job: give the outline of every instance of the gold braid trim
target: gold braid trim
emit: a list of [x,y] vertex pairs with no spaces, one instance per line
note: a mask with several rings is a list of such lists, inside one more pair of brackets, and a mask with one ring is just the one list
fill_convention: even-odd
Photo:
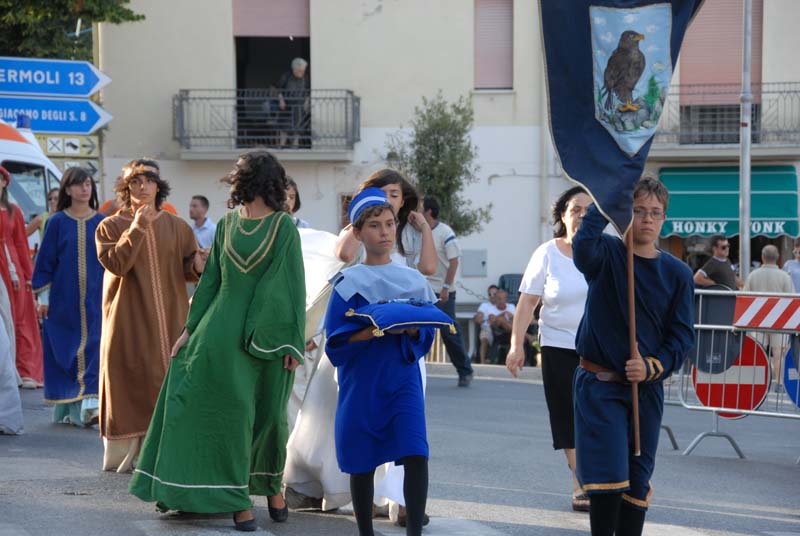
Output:
[[625,481],[612,483],[605,483],[587,484],[582,486],[583,491],[615,490],[630,487],[629,479]]
[[82,398],[85,392],[85,383],[84,378],[86,370],[86,365],[85,350],[88,337],[88,324],[86,306],[87,282],[86,237],[86,220],[77,220],[78,274],[79,296],[80,336],[80,340],[77,352],[77,368],[78,370],[77,379],[79,386],[78,398]]
[[385,332],[402,326],[425,325],[431,325],[439,327],[449,327],[450,333],[455,335],[457,332],[455,325],[452,323],[433,321],[426,321],[406,322],[396,323],[381,329],[372,316],[367,314],[357,313],[351,307],[345,314],[346,317],[351,317],[356,316],[368,318],[375,328],[372,333],[376,337],[380,337],[384,336]]
[[[268,230],[262,242],[258,245],[247,259],[243,259],[235,250],[230,242],[231,232],[233,229],[233,217],[228,218],[232,220],[227,223],[224,244],[224,249],[233,263],[241,272],[246,274],[260,263],[270,251],[276,238],[281,222],[284,218],[279,213],[271,224],[271,232]],[[266,246],[260,256],[254,262],[253,259],[266,244]]]

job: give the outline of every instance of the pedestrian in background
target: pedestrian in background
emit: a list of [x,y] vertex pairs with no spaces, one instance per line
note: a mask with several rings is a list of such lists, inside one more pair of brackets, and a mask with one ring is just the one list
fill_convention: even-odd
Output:
[[524,364],[527,329],[533,318],[534,310],[541,301],[542,305],[539,320],[539,330],[541,341],[542,375],[554,449],[564,451],[572,476],[572,509],[578,511],[589,511],[589,498],[581,489],[575,474],[576,463],[572,381],[580,359],[575,349],[575,338],[585,307],[587,288],[586,280],[573,263],[572,242],[580,226],[591,200],[582,187],[574,187],[562,193],[553,206],[552,215],[554,238],[538,247],[533,254],[523,276],[511,338],[511,347],[505,364],[515,378]]
[[449,329],[440,329],[440,334],[448,355],[458,374],[458,387],[469,387],[473,377],[473,371],[470,357],[465,349],[463,340],[455,313],[456,305],[456,293],[455,286],[461,252],[456,236],[451,227],[439,220],[439,216],[441,208],[439,200],[432,196],[425,196],[423,200],[423,214],[432,232],[433,241],[437,256],[436,272],[427,276],[428,282],[439,299],[436,305],[452,319],[456,329],[456,333],[451,333]]
[[200,254],[193,232],[187,222],[161,209],[170,191],[169,183],[161,177],[158,162],[148,159],[135,159],[125,165],[115,188],[120,212],[100,222],[96,234],[98,258],[106,270],[103,285],[103,319],[100,354],[100,432],[104,442],[103,470],[129,472],[135,464],[143,437],[146,433],[170,359],[171,347],[182,331],[189,305],[186,283],[197,281],[204,268],[205,256]]
[[[794,287],[791,276],[785,272],[779,269],[778,263],[779,259],[779,251],[775,245],[767,245],[762,248],[761,258],[762,262],[761,266],[750,273],[744,286],[744,291],[761,292],[773,294],[780,293],[794,293]],[[780,333],[757,333],[755,339],[768,346],[771,360],[773,389],[779,390],[782,385],[782,361],[787,344],[787,336]]]
[[721,235],[716,235],[711,237],[710,242],[712,257],[695,273],[693,278],[696,285],[703,287],[718,285],[722,285],[731,290],[741,289],[743,284],[729,258],[730,246],[728,239]]
[[787,260],[783,266],[783,271],[789,274],[792,280],[795,293],[800,293],[800,239],[795,239],[793,250],[793,259]]
[[38,300],[38,315],[42,325],[44,357],[45,401],[54,405],[53,422],[85,426],[98,423],[98,386],[103,268],[98,259],[94,235],[103,216],[97,212],[98,200],[96,185],[86,170],[76,167],[67,169],[62,178],[55,210],[48,218],[48,223],[36,260],[32,284]]
[[287,182],[289,186],[287,190],[287,211],[292,217],[296,227],[299,228],[310,228],[311,226],[308,222],[296,216],[296,214],[300,209],[302,205],[298,188],[296,182],[291,177],[287,177]]
[[214,238],[216,229],[216,225],[207,214],[209,207],[209,201],[204,195],[194,195],[190,202],[189,212],[190,218],[193,222],[192,228],[199,247],[203,250],[208,250],[212,245]]

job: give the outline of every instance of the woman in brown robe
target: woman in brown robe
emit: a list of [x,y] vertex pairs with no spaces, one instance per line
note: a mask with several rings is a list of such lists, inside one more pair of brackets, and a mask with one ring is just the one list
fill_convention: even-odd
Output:
[[98,257],[105,270],[103,293],[103,320],[100,356],[100,430],[104,443],[103,470],[127,472],[133,469],[143,437],[146,433],[170,358],[171,347],[182,331],[189,306],[186,283],[197,281],[205,265],[205,255],[201,254],[190,226],[181,219],[160,209],[171,188],[161,177],[157,161],[137,158],[125,166],[115,188],[119,206],[123,207],[119,213],[102,221],[96,232]]

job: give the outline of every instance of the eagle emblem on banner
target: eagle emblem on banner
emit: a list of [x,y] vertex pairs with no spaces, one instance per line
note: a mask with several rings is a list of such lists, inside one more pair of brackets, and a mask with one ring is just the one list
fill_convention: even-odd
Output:
[[654,134],[667,97],[672,70],[670,38],[671,33],[672,9],[669,4],[657,4],[631,9],[626,9],[598,6],[591,6],[590,15],[595,104],[595,116],[625,153],[635,155]]

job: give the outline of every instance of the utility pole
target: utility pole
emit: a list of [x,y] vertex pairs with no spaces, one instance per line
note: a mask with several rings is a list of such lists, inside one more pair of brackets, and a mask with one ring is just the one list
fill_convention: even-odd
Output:
[[749,274],[751,257],[750,229],[751,211],[751,158],[752,104],[753,98],[751,88],[752,25],[752,0],[744,0],[743,51],[742,85],[740,118],[740,183],[739,214],[740,225],[739,234],[740,240],[739,257],[740,277],[744,282]]

